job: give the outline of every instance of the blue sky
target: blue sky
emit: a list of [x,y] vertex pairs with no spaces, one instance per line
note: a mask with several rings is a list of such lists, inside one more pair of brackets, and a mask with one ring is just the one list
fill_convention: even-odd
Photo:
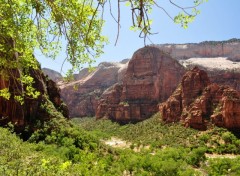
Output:
[[[189,25],[188,29],[184,29],[179,25],[171,21],[162,10],[154,7],[151,17],[153,20],[152,32],[158,32],[157,35],[150,36],[151,41],[155,44],[174,43],[193,43],[210,40],[218,41],[231,39],[232,38],[240,38],[240,0],[210,0],[206,3],[202,4],[198,9],[201,10],[201,14],[197,16],[194,22]],[[103,61],[116,62],[126,58],[131,58],[134,52],[138,49],[144,46],[144,40],[138,37],[138,32],[129,31],[131,24],[131,15],[130,10],[126,7],[122,5],[121,14],[121,25],[120,34],[117,46],[114,46],[117,33],[117,24],[110,15],[108,10],[106,8],[104,18],[106,22],[103,33],[104,35],[108,36],[110,42],[104,49],[104,54],[96,60],[96,65]],[[37,53],[36,56],[41,63],[42,67],[46,67],[58,71],[60,71],[63,60],[65,56],[61,53],[54,61],[44,57]],[[168,12],[174,16],[179,10],[168,3],[168,0],[159,1],[159,5],[163,6]],[[65,71],[71,66],[66,63],[63,70]],[[193,0],[186,0],[183,2],[187,3],[193,2]],[[176,0],[176,2],[181,5],[182,0]],[[112,11],[116,10],[113,3]]]

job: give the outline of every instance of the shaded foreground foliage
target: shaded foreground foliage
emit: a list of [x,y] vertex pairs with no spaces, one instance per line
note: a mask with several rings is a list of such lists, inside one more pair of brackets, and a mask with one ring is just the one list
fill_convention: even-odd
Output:
[[[205,152],[231,153],[234,151],[238,153],[231,145],[237,147],[239,140],[229,132],[225,130],[216,128],[208,132],[199,132],[192,129],[186,129],[177,124],[168,125],[164,125],[158,120],[160,115],[156,115],[155,117],[135,125],[131,124],[122,126],[107,120],[102,120],[96,121],[91,118],[80,119],[75,119],[71,122],[61,118],[55,119],[45,123],[43,127],[32,135],[28,141],[24,142],[15,134],[11,133],[8,129],[0,128],[0,175],[93,175],[190,175],[202,175],[206,174],[213,175],[239,175],[240,165],[240,156],[233,159],[206,159]],[[105,145],[103,141],[113,136],[118,137],[133,143],[130,148],[122,149],[115,148]],[[225,147],[221,146],[224,142]],[[136,151],[137,146],[140,150]],[[143,146],[151,146],[150,148]]]

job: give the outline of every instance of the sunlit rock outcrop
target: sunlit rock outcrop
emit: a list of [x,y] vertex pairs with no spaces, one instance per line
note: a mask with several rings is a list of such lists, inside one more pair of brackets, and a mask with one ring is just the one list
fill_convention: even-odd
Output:
[[240,129],[240,96],[239,92],[233,89],[228,86],[223,86],[215,84],[217,83],[210,84],[210,82],[206,72],[196,67],[186,73],[183,77],[181,82],[178,87],[175,91],[168,99],[168,100],[160,105],[160,112],[162,115],[162,120],[168,123],[173,122],[177,122],[181,121],[186,127],[190,127],[202,130],[205,130],[210,123],[214,124],[218,126],[223,127],[230,129]]
[[184,67],[179,64],[176,60],[156,47],[145,47],[135,52],[132,58],[129,63],[125,74],[122,83],[117,84],[110,88],[105,91],[101,98],[101,100],[96,112],[96,118],[106,118],[123,123],[134,122],[140,121],[149,118],[150,116],[158,111],[158,103],[167,99],[175,89],[181,78],[184,73]]

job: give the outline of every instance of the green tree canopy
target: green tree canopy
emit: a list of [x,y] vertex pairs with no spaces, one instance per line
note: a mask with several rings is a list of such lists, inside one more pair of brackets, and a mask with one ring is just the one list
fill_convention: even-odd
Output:
[[[32,87],[34,81],[29,75],[29,69],[36,69],[38,64],[33,54],[35,50],[40,50],[46,56],[54,59],[62,48],[61,41],[66,39],[66,52],[67,56],[65,60],[71,64],[73,68],[69,71],[70,75],[75,69],[80,68],[82,64],[87,64],[91,65],[95,58],[99,57],[103,52],[103,47],[107,40],[101,33],[104,21],[102,13],[105,13],[104,8],[108,2],[110,9],[111,16],[111,0],[73,0],[69,1],[63,0],[0,0],[0,78],[5,79],[12,77],[29,87],[25,94],[36,98],[37,94]],[[151,21],[148,17],[154,5],[164,11],[171,19],[177,23],[181,23],[183,27],[187,26],[188,22],[191,22],[199,12],[195,8],[205,0],[194,0],[193,6],[184,8],[169,0],[170,3],[180,9],[179,15],[174,18],[169,15],[155,0],[118,0],[116,22],[120,25],[120,15],[121,3],[126,3],[126,5],[131,7],[132,15],[132,27],[140,31],[140,35],[144,37],[151,33]],[[6,98],[10,97],[7,87],[3,88],[1,86],[0,95]],[[17,69],[19,73],[13,73]]]

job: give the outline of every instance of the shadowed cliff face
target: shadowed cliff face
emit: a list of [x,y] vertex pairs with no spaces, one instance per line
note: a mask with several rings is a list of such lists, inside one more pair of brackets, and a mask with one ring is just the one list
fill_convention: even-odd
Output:
[[206,72],[195,67],[195,68],[187,72],[183,77],[181,82],[178,87],[165,103],[160,104],[160,112],[161,112],[163,121],[168,123],[181,121],[185,126],[203,130],[207,129],[208,123],[212,123],[218,126],[223,127],[230,129],[240,129],[240,94],[235,90],[227,86],[220,86],[214,83],[210,85],[210,82]]
[[98,119],[103,117],[107,118],[123,123],[134,122],[143,120],[150,117],[153,114],[157,112],[157,103],[166,100],[175,89],[182,76],[184,73],[184,68],[176,61],[156,47],[145,47],[135,52],[133,56],[128,65],[128,67],[123,79],[123,84],[118,84],[111,88],[105,91],[103,95],[100,103],[97,109],[96,116]]
[[[30,70],[30,75],[34,78],[34,82],[35,82],[33,86],[36,90],[40,92],[40,96],[36,99],[33,99],[28,97],[24,97],[24,104],[22,105],[14,99],[13,95],[20,95],[25,89],[20,82],[16,82],[16,80],[11,77],[7,80],[0,76],[0,89],[9,88],[9,92],[12,94],[9,100],[7,100],[0,96],[0,125],[4,126],[9,122],[15,125],[16,131],[21,132],[27,125],[31,130],[35,129],[33,125],[37,123],[38,121],[41,122],[48,120],[55,117],[62,117],[63,115],[68,118],[68,110],[61,100],[60,95],[60,91],[55,82],[51,80],[47,80],[40,69],[36,70]],[[19,76],[19,70],[13,70],[14,75],[17,79]]]

